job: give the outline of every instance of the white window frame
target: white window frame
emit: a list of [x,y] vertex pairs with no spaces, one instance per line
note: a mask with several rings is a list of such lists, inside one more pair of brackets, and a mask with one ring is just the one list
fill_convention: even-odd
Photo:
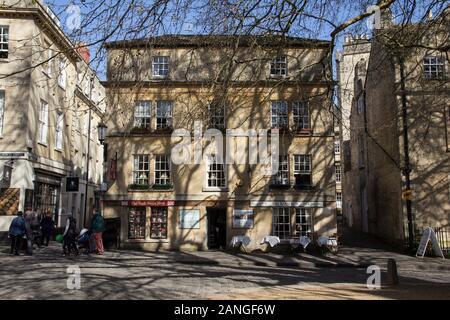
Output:
[[301,236],[306,236],[310,237],[313,232],[314,228],[313,221],[313,213],[312,215],[313,210],[310,208],[294,208],[295,214],[295,237],[298,238],[303,237]]
[[55,149],[58,150],[62,150],[63,141],[64,127],[64,114],[61,112],[57,112],[56,117],[55,136]]
[[[275,101],[271,101],[271,127],[274,128],[287,128],[289,124],[289,107],[287,101],[283,100],[273,100]],[[284,112],[281,111],[286,111]]]
[[9,55],[9,26],[3,25],[1,25],[0,28],[0,55],[2,55],[6,53],[6,57],[1,57],[0,59],[8,59]]
[[336,165],[335,168],[335,180],[337,183],[341,183],[342,181],[342,167],[340,165]]
[[151,128],[151,110],[152,108],[151,101],[147,100],[140,100],[135,102],[134,111],[134,127],[141,128]]
[[41,100],[40,111],[39,109],[38,128],[38,132],[39,136],[38,138],[38,142],[42,144],[47,145],[48,141],[48,137],[49,117],[49,110],[47,101]]
[[152,59],[152,76],[156,78],[167,78],[169,74],[169,60],[170,62],[169,56],[153,56]]
[[[157,185],[168,185],[172,184],[171,173],[171,155],[169,154],[156,154],[154,157],[154,184]],[[163,164],[164,162],[160,160],[162,159],[165,158],[165,162],[167,163],[167,169],[161,169],[161,166],[158,167],[158,164]],[[167,178],[157,178],[157,173],[167,174]],[[165,181],[165,183],[158,183],[158,180]]]
[[[295,154],[294,157],[294,168],[295,186],[298,187],[305,187],[309,188],[313,186],[313,177],[312,156],[309,154]],[[297,185],[297,180],[296,178],[298,175],[309,176],[309,184],[307,185]]]
[[[217,163],[217,156],[215,155],[210,155],[206,157],[205,184],[205,188],[209,190],[222,190],[227,188],[227,167],[224,161],[221,161],[224,163]],[[214,180],[210,178],[210,173],[214,173],[213,172],[219,173],[223,175],[223,178],[219,180],[219,179],[215,178],[216,183],[215,184],[217,185],[211,185],[210,187],[210,181]],[[222,166],[222,170],[217,169],[213,170],[212,171],[210,166],[214,166],[212,165],[221,166]]]
[[340,192],[336,192],[336,208],[341,209],[342,209],[342,193]]
[[288,75],[288,60],[286,55],[285,55],[274,58],[270,62],[269,67],[269,71],[270,77],[287,77]]
[[445,69],[445,60],[443,57],[437,56],[426,56],[423,60],[423,73],[425,78],[428,79],[441,79],[444,77]]
[[305,130],[309,131],[311,129],[310,122],[310,116],[309,103],[307,102],[303,102],[297,101],[292,103],[292,109],[294,125],[297,130]]
[[[173,101],[167,100],[158,100],[156,106],[156,130],[161,129],[172,128],[173,103]],[[167,110],[162,110],[160,109],[163,108],[170,107],[168,113]],[[166,120],[166,124],[163,124],[162,120]]]
[[52,64],[53,52],[51,43],[48,41],[44,41],[44,44],[46,52],[46,59],[45,57],[46,62],[44,66],[44,72],[47,76],[51,78],[52,76]]
[[[133,157],[133,167],[132,176],[133,184],[138,185],[150,185],[150,156],[147,154],[134,154]],[[140,174],[146,174],[147,177],[142,178]],[[144,168],[147,167],[147,170]]]
[[341,150],[340,145],[340,141],[336,140],[338,141],[334,141],[334,151],[335,155],[340,155],[341,151],[340,148]]
[[211,128],[217,129],[219,130],[226,129],[226,109],[225,105],[221,103],[211,102],[208,104],[209,126]]
[[[280,238],[280,240],[287,240],[291,238],[291,211],[289,207],[273,207],[272,210],[272,235]],[[280,217],[284,218],[280,223]],[[287,222],[285,221],[287,218]],[[282,228],[279,227],[282,226]]]
[[289,155],[284,154],[280,154],[279,156],[278,165],[278,169],[277,173],[272,176],[271,186],[285,186],[287,187],[290,186],[290,162]]
[[4,127],[5,109],[5,99],[6,97],[5,92],[4,90],[0,90],[0,137],[4,136],[3,135]]
[[60,58],[59,63],[59,67],[58,84],[59,86],[64,89],[66,88],[67,78],[67,72],[66,67],[67,69],[67,64],[64,58]]

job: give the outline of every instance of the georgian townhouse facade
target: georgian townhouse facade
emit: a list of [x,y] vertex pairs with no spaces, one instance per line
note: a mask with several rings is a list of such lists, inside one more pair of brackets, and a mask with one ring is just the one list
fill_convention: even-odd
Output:
[[[64,34],[56,17],[41,1],[2,1],[3,5],[0,9],[0,172],[0,231],[7,231],[11,220],[18,211],[34,210],[40,214],[51,214],[59,226],[65,224],[66,217],[70,214],[74,214],[80,225],[84,224],[85,199],[88,198],[88,213],[99,200],[95,190],[99,190],[103,175],[103,148],[97,140],[96,126],[100,121],[105,108],[105,91],[99,80],[88,66],[88,48],[74,45]],[[79,184],[76,188],[65,188],[68,177]],[[87,158],[90,154],[89,181],[86,181]],[[87,151],[88,131],[90,135],[90,152]],[[91,115],[91,130],[87,127]]]
[[[112,42],[105,45],[108,53],[107,108],[105,122],[108,128],[106,141],[107,189],[103,202],[104,218],[120,220],[120,240],[124,247],[138,247],[151,250],[167,249],[203,250],[229,247],[234,236],[247,236],[246,250],[264,250],[261,240],[267,236],[278,236],[283,244],[294,242],[302,236],[332,235],[336,233],[335,205],[334,134],[330,100],[329,42],[297,38],[206,36],[162,36],[141,40]],[[270,173],[273,163],[260,161],[261,155],[252,148],[254,142],[263,149],[265,140],[271,148],[279,140],[278,171]],[[243,161],[227,162],[217,148],[222,145],[226,155],[239,155]],[[172,161],[177,153],[182,158],[190,151],[190,156],[181,161]],[[250,133],[268,132],[266,137],[260,135],[253,139]]]

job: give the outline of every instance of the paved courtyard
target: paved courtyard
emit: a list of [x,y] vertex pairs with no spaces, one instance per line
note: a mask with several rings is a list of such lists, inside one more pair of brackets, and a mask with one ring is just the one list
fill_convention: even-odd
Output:
[[[407,299],[415,298],[450,299],[450,263],[441,259],[419,259],[389,252],[369,250],[365,253],[360,249],[356,252],[344,252],[337,256],[327,257],[315,257],[303,255],[283,256],[273,254],[265,255],[234,255],[222,252],[197,252],[193,253],[165,252],[154,253],[116,250],[108,252],[103,256],[62,257],[60,247],[54,243],[50,247],[35,250],[35,256],[10,256],[6,247],[0,247],[0,299]],[[367,275],[365,266],[377,262],[382,269],[382,290],[369,290],[366,286]],[[393,257],[398,261],[400,285],[393,288],[386,287],[386,276],[385,269],[387,257]],[[79,266],[81,273],[81,290],[68,290],[67,283],[69,266]]]

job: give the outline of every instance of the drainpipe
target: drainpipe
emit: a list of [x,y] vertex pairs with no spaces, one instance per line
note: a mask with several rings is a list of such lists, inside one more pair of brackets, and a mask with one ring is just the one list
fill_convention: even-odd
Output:
[[[411,191],[411,179],[410,175],[411,171],[409,152],[408,121],[407,100],[405,89],[405,78],[404,61],[403,57],[399,57],[400,76],[401,88],[402,119],[403,124],[403,128],[404,162],[404,167],[402,171],[405,178],[406,184],[406,189]],[[412,206],[412,202],[410,199],[406,199],[406,204],[408,224],[408,233],[409,237],[408,242],[409,250],[413,250],[414,244],[414,230],[413,223]]]

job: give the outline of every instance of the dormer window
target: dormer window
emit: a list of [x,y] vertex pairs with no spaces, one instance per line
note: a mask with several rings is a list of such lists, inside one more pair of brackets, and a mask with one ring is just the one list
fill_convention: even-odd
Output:
[[287,66],[287,58],[286,56],[282,56],[276,58],[271,61],[270,66],[270,76],[273,77],[283,77],[287,76],[288,71]]
[[441,57],[433,56],[428,56],[424,58],[423,63],[424,74],[425,78],[430,79],[442,79],[444,74],[444,61]]
[[155,77],[162,77],[164,78],[168,76],[169,64],[169,57],[167,56],[155,56],[154,58],[153,56],[152,67],[152,75]]

